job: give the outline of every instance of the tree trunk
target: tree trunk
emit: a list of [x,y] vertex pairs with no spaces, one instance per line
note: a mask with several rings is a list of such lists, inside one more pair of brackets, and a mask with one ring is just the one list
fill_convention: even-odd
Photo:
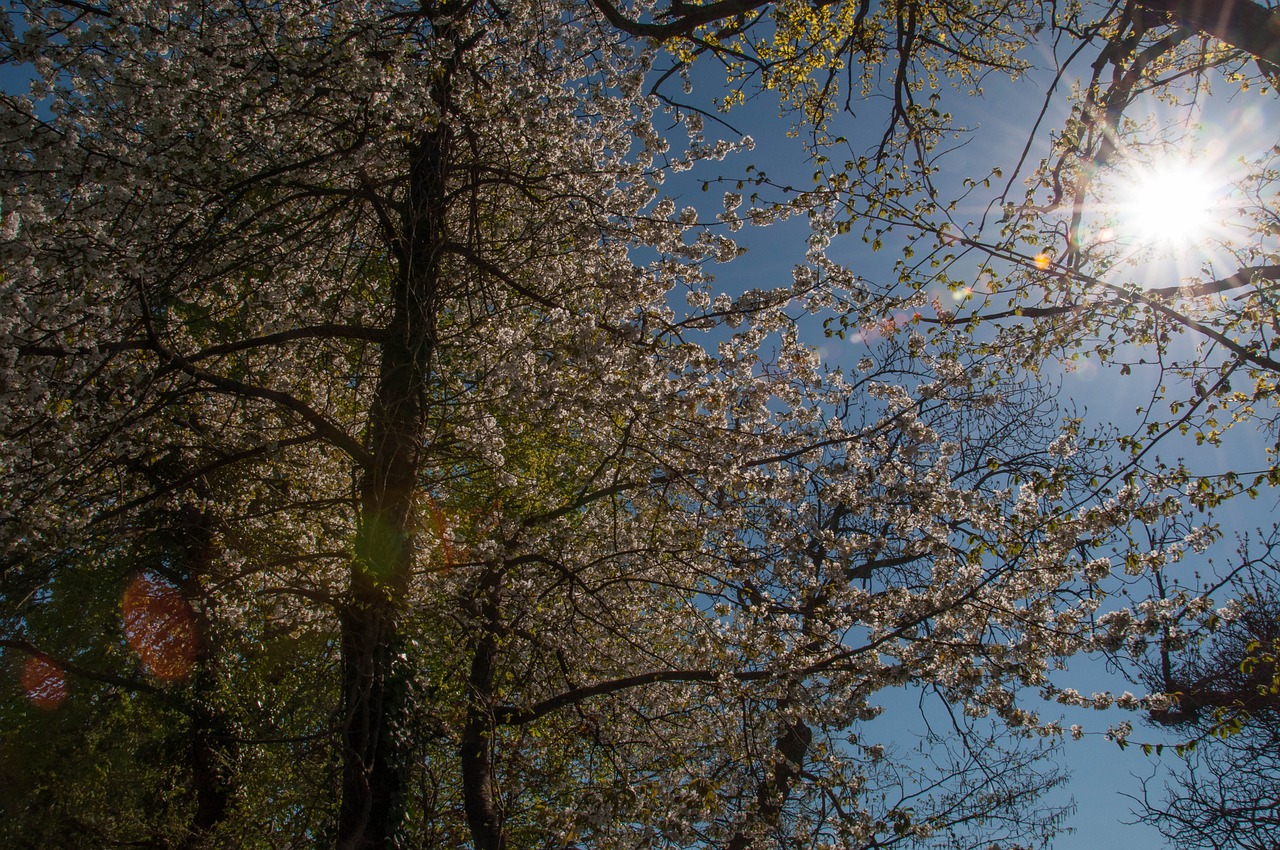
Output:
[[[190,720],[189,751],[192,790],[195,797],[195,807],[183,846],[184,850],[195,850],[209,846],[215,831],[230,815],[239,780],[235,766],[239,754],[232,721],[217,703],[215,673],[211,668],[214,658],[211,644],[210,599],[206,597],[199,606],[193,606],[196,646],[192,673],[194,691],[184,708]],[[190,598],[197,593],[200,579],[214,576],[214,560],[218,557],[213,519],[190,505],[182,507],[176,518],[176,542],[185,564],[184,588]]]
[[800,777],[813,737],[812,730],[801,719],[782,720],[774,746],[776,755],[771,772],[759,782],[756,790],[757,796],[756,807],[746,822],[731,838],[728,844],[728,850],[746,850],[753,842],[752,828],[758,826],[765,829],[775,829],[780,825],[785,805],[795,780]]
[[366,434],[372,462],[362,473],[359,527],[347,603],[340,617],[344,707],[342,796],[338,824],[338,847],[347,850],[390,847],[403,819],[407,761],[397,730],[406,711],[406,684],[410,672],[401,658],[399,622],[413,567],[414,509],[425,439],[426,395],[436,343],[436,323],[440,302],[441,258],[445,235],[446,191],[452,135],[443,125],[427,133],[409,147],[409,182],[399,244],[392,247],[399,261],[392,315],[382,347],[379,381]]
[[472,662],[468,683],[468,702],[467,715],[459,750],[465,813],[476,850],[505,850],[506,842],[499,809],[495,801],[491,743],[494,725],[492,716],[493,686],[497,658],[498,634],[501,628],[500,593],[500,576],[490,569],[483,578],[477,613],[480,624],[472,645]]

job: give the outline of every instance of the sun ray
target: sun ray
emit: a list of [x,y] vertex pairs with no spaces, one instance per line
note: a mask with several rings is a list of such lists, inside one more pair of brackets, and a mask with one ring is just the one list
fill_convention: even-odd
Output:
[[1180,249],[1202,242],[1213,233],[1224,189],[1208,169],[1190,161],[1169,159],[1156,164],[1135,169],[1117,188],[1115,211],[1118,229],[1145,246]]

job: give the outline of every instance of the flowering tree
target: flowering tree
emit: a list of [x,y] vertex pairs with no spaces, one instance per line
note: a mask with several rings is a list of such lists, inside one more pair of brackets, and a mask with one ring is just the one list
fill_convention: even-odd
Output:
[[[1126,647],[1125,667],[1140,671],[1144,684],[1151,690],[1173,695],[1170,704],[1151,714],[1151,721],[1173,728],[1183,739],[1171,748],[1180,758],[1175,769],[1165,776],[1161,790],[1154,776],[1142,785],[1140,816],[1176,847],[1266,847],[1276,836],[1276,715],[1280,690],[1275,653],[1280,625],[1277,613],[1275,529],[1264,536],[1245,537],[1240,543],[1229,575],[1222,581],[1236,600],[1227,609],[1178,622],[1150,640]],[[1186,589],[1158,580],[1156,590],[1166,596],[1182,595]]]
[[[698,114],[645,94],[657,48],[624,39],[619,29],[733,53],[727,34],[678,27],[670,35],[610,8],[567,3],[23,3],[5,23],[3,59],[32,72],[30,93],[3,95],[4,652],[38,707],[60,711],[81,701],[98,741],[127,728],[139,798],[116,799],[89,775],[45,776],[62,822],[26,824],[44,840],[342,846],[876,846],[936,839],[976,847],[992,840],[1043,841],[1054,819],[1017,816],[1053,776],[1036,772],[1034,751],[1009,758],[1031,773],[989,771],[975,738],[938,757],[942,791],[924,793],[937,776],[906,780],[863,729],[877,712],[877,693],[925,683],[960,709],[956,729],[992,716],[1017,734],[1060,732],[1019,700],[1018,691],[1049,686],[1049,671],[1081,648],[1122,640],[1142,625],[1094,614],[1124,528],[1181,510],[1157,482],[1132,479],[1103,500],[1091,482],[1097,456],[1027,375],[1021,349],[976,348],[963,325],[909,333],[889,303],[823,253],[842,226],[825,190],[772,207],[729,193],[713,227],[662,193],[667,174],[723,158],[743,143],[707,142]],[[917,10],[840,10],[873,29],[839,49],[883,60],[891,21],[903,60],[873,186],[900,192],[920,186],[900,152],[929,149],[943,131],[920,129],[919,73],[963,78],[979,64],[922,36]],[[806,261],[789,282],[729,296],[707,269],[740,253],[730,234],[745,223],[805,213],[815,225]],[[801,336],[813,319],[860,313],[886,335],[854,369],[829,366]],[[788,36],[779,19],[762,66],[797,69],[836,24]],[[814,95],[806,76],[770,77],[820,127],[831,89]],[[180,787],[158,787],[149,747],[179,767]],[[960,32],[978,12],[936,5],[950,32]],[[672,14],[714,25],[719,5]]]
[[[834,232],[861,231],[873,246],[894,245],[902,252],[893,275],[840,322],[838,332],[856,332],[889,301],[922,313],[921,324],[963,325],[997,351],[1014,353],[1028,369],[1056,361],[1070,371],[1134,381],[1116,415],[1117,429],[1101,438],[1122,450],[1100,469],[1099,487],[1107,492],[1140,478],[1179,490],[1199,512],[1208,512],[1234,497],[1265,498],[1280,479],[1276,450],[1278,220],[1274,124],[1279,19],[1272,3],[1137,2],[1064,7],[1020,20],[1026,28],[971,27],[970,46],[1000,34],[1011,51],[977,50],[983,56],[1009,55],[1032,80],[1040,74],[1043,97],[1031,107],[1016,150],[987,175],[963,184],[960,204],[946,202],[947,167],[931,142],[954,130],[942,88],[929,79],[914,90],[930,92],[930,109],[902,110],[907,181],[894,172],[894,136],[862,158],[816,175],[830,205]],[[1124,560],[1151,581],[1112,622],[1127,621],[1106,650],[1120,655],[1137,682],[1159,695],[1146,703],[1153,720],[1176,725],[1190,737],[1176,750],[1189,760],[1163,799],[1143,793],[1144,819],[1180,846],[1269,846],[1274,837],[1273,677],[1275,524],[1268,519],[1236,556],[1205,563],[1215,526],[1203,515],[1196,521],[1143,522]],[[964,45],[939,14],[918,28],[921,39]],[[928,21],[921,5],[888,3],[878,11],[909,21]],[[829,42],[847,50],[863,32],[883,33],[861,7],[862,32]],[[894,103],[910,103],[911,86],[894,85]],[[899,80],[910,79],[908,55],[900,49]],[[1029,59],[1026,44],[1039,44],[1040,56]]]

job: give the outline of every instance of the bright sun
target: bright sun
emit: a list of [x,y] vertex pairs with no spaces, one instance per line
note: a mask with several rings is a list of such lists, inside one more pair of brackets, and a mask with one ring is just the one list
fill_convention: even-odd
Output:
[[1221,187],[1207,170],[1190,162],[1171,160],[1135,171],[1119,189],[1116,213],[1120,229],[1129,231],[1144,244],[1172,247],[1185,247],[1206,237],[1214,227],[1216,211],[1221,201]]

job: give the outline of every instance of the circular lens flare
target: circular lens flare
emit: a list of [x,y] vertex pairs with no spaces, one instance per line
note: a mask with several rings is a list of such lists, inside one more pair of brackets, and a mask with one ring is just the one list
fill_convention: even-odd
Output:
[[22,685],[31,703],[42,710],[55,710],[66,698],[68,688],[65,674],[60,665],[51,659],[43,656],[30,656],[24,665],[22,673]]
[[167,682],[179,681],[189,676],[194,665],[197,648],[197,637],[193,613],[178,588],[154,575],[144,574],[135,578],[125,591],[122,600],[124,631],[129,644],[156,677]]

